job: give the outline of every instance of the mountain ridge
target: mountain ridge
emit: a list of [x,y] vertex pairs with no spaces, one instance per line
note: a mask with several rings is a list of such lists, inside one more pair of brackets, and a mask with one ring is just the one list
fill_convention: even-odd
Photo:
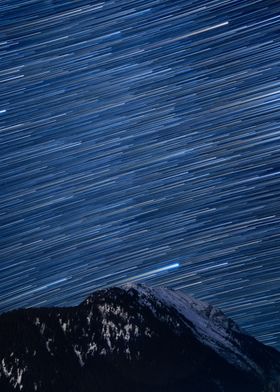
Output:
[[277,391],[280,386],[280,354],[274,349],[264,345],[240,329],[237,324],[213,306],[176,291],[164,288],[153,288],[137,284],[127,284],[122,286],[96,291],[75,307],[33,308],[16,310],[0,315],[0,391],[83,392],[132,391],[162,391],[178,392],[184,391],[199,392],[204,390],[216,392],[221,391],[229,392],[236,391],[256,392]]

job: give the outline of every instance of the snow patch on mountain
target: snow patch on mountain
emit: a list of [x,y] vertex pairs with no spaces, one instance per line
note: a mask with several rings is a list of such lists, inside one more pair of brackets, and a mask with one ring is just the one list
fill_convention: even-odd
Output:
[[[1,373],[8,379],[10,384],[15,388],[19,388],[21,391],[23,387],[22,382],[22,378],[27,369],[27,366],[21,366],[18,358],[14,358],[14,360],[15,366],[7,364],[4,358],[3,358],[0,365],[0,376],[1,378]],[[2,373],[1,371],[2,368]]]

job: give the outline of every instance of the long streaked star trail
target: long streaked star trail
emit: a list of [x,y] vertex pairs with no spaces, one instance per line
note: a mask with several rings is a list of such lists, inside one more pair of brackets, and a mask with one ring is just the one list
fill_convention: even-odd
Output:
[[0,284],[1,312],[21,307],[77,304],[94,290],[131,281],[140,281],[155,286],[162,285],[182,290],[219,307],[249,332],[265,343],[280,348],[280,219],[279,78],[280,48],[279,44],[280,2],[275,0],[146,0],[89,1],[85,0],[2,0],[0,4],[0,88],[1,188],[0,203],[1,245]]

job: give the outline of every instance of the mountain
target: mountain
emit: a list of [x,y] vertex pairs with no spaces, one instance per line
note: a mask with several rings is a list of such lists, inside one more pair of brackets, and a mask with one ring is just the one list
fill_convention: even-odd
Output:
[[0,316],[0,392],[16,391],[61,392],[212,392],[280,392],[280,353],[274,349],[264,345],[241,330],[235,322],[228,318],[219,310],[210,305],[194,299],[181,292],[163,288],[152,288],[142,285],[127,285],[95,292],[78,306],[63,308],[34,308],[11,311]]

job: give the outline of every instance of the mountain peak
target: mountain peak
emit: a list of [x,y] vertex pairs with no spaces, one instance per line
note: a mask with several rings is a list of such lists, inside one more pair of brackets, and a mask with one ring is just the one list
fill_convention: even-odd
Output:
[[[241,341],[247,338],[251,342],[252,338],[237,325],[232,319],[228,317],[219,309],[207,303],[194,298],[181,291],[177,291],[166,287],[151,287],[141,283],[130,282],[116,288],[111,288],[99,291],[94,293],[90,296],[91,300],[96,300],[99,296],[113,299],[113,301],[122,297],[130,297],[134,299],[134,307],[150,310],[155,317],[162,321],[168,319],[179,320],[185,326],[180,328],[187,328],[197,340],[202,344],[209,347],[228,362],[239,368],[254,372],[261,377],[263,372],[262,368],[247,352],[243,352]],[[180,330],[175,322],[172,327],[177,332]],[[106,307],[106,311],[110,313],[110,307]]]
[[[157,287],[153,288],[143,284],[128,283],[120,287],[126,291],[135,290],[141,298],[145,298],[147,301],[150,297],[160,302],[169,307],[174,308],[184,317],[189,320],[193,320],[197,327],[203,327],[208,329],[210,325],[215,326],[218,328],[230,329],[236,332],[241,332],[240,328],[234,321],[229,318],[219,309],[207,303],[194,298],[192,296],[188,295],[181,291],[177,291],[166,287]],[[199,318],[203,319],[204,321],[197,319]]]
[[208,391],[214,392],[225,391],[264,392],[264,386],[271,381],[277,385],[280,372],[280,354],[243,333],[234,322],[213,306],[193,298],[182,292],[162,287],[151,287],[141,284],[130,283],[119,287],[114,287],[94,292],[78,306],[69,308],[37,308],[15,311],[0,316],[0,390],[4,392],[27,390],[68,392],[73,390],[87,392],[92,392],[92,385],[95,385],[94,392],[120,391],[151,392],[184,392],[186,384],[190,390],[197,392]]

